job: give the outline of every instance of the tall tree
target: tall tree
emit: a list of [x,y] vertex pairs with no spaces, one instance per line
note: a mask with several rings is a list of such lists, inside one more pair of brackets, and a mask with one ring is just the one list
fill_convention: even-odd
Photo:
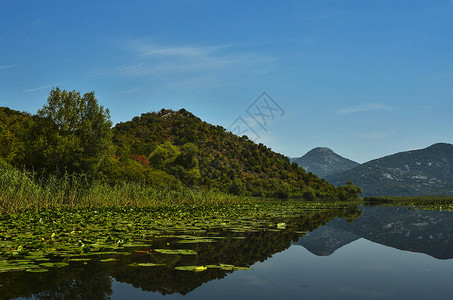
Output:
[[82,97],[80,92],[62,90],[57,87],[50,92],[47,102],[38,112],[39,116],[50,120],[57,125],[58,133],[58,137],[56,143],[51,146],[47,154],[47,158],[55,161],[58,169],[63,169],[69,172],[83,172],[94,176],[102,161],[111,154],[112,146],[112,138],[110,117],[109,110],[99,105],[97,100],[93,92],[85,93]]

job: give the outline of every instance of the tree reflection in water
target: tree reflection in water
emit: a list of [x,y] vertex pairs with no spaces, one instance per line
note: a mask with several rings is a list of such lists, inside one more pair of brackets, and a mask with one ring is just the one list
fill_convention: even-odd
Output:
[[[99,257],[94,257],[89,261],[71,262],[69,267],[51,269],[44,273],[30,273],[23,271],[3,273],[0,276],[0,285],[1,297],[5,299],[19,297],[33,297],[41,299],[109,299],[112,294],[112,278],[118,281],[131,284],[146,291],[158,292],[162,294],[186,294],[209,281],[222,278],[233,271],[217,269],[209,269],[203,272],[192,272],[175,270],[175,266],[194,265],[211,265],[228,264],[238,266],[249,266],[259,261],[264,261],[273,255],[286,249],[308,231],[312,231],[322,225],[338,217],[350,222],[361,215],[361,211],[354,204],[346,208],[318,210],[304,214],[287,220],[284,230],[271,230],[267,229],[236,232],[224,230],[212,232],[205,232],[203,236],[215,236],[222,237],[211,243],[177,244],[177,238],[158,239],[151,241],[152,247],[129,248],[127,254],[113,255],[118,261],[110,262],[101,262]],[[148,250],[170,247],[191,249],[197,251],[198,255],[167,255]],[[136,267],[128,265],[135,263],[157,263],[165,265],[154,267]]]

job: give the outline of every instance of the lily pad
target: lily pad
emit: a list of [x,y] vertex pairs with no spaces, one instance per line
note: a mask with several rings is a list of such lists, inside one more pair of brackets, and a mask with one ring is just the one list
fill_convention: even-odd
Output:
[[173,255],[197,255],[197,252],[193,250],[189,249],[155,249],[153,250],[159,253]]
[[99,261],[104,262],[114,262],[119,260],[115,258],[109,258],[107,259],[102,259]]
[[8,272],[13,271],[19,271],[23,270],[23,268],[15,266],[11,266],[7,267],[1,267],[0,269],[0,273]]
[[228,271],[244,270],[248,270],[251,268],[249,267],[238,267],[233,265],[225,264],[220,264],[218,265],[208,265],[205,267],[212,269],[218,269]]
[[35,273],[39,273],[48,272],[48,269],[42,268],[38,268],[34,269],[27,269],[26,272]]
[[150,267],[163,266],[164,264],[148,263],[131,263],[133,264],[129,264],[128,266],[137,267]]
[[186,244],[197,243],[208,243],[215,242],[215,240],[213,239],[186,239],[178,241],[178,243]]
[[285,229],[287,225],[286,224],[286,223],[281,222],[283,223],[278,223],[277,225],[277,229]]
[[234,268],[235,272],[237,270],[249,270],[252,268],[248,267],[236,267]]
[[88,258],[73,258],[69,260],[72,262],[82,262],[89,261],[92,259]]
[[206,266],[179,266],[174,268],[177,270],[186,271],[200,272],[208,270]]
[[123,244],[122,247],[148,247],[151,245],[144,243],[126,243],[128,244]]
[[46,262],[48,263],[41,263],[40,266],[47,267],[55,267],[57,268],[69,266],[69,264],[64,262],[60,262],[56,263]]

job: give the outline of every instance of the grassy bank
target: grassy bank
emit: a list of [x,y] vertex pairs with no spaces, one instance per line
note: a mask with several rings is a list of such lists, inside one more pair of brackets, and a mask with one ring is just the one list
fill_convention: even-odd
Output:
[[84,175],[75,175],[51,176],[44,179],[38,178],[31,172],[18,170],[4,163],[0,163],[0,213],[14,213],[27,210],[38,210],[56,208],[67,208],[122,207],[126,206],[137,207],[144,207],[161,205],[202,204],[214,204],[243,203],[248,199],[223,193],[191,189],[182,185],[178,188],[161,186],[155,187],[133,182],[112,185],[100,182],[89,182]]
[[[184,205],[239,204],[259,201],[262,198],[238,196],[218,191],[210,191],[194,188],[190,188],[184,185],[153,186],[136,182],[127,182],[115,184],[111,184],[98,181],[90,181],[85,175],[75,175],[63,174],[62,176],[52,175],[45,177],[38,177],[32,172],[17,169],[0,160],[0,213],[16,213],[26,211],[39,211],[49,209],[74,209],[97,208],[144,207]],[[303,199],[293,199],[291,200],[303,201],[307,207],[320,205],[329,207],[344,202],[329,198],[317,199],[310,198],[308,202]],[[278,199],[267,198],[266,201],[282,201]],[[358,201],[346,201],[343,203],[355,203]]]
[[414,207],[426,209],[442,210],[446,210],[453,211],[453,196],[429,196],[407,197],[391,197],[387,196],[385,197],[364,197],[363,202],[367,205],[380,205],[403,206]]

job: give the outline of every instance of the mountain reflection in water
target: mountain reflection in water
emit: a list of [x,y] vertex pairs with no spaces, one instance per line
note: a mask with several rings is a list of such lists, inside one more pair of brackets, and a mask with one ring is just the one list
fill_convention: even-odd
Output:
[[336,219],[312,232],[306,233],[296,244],[303,246],[312,253],[319,256],[326,256],[330,255],[340,248],[360,238],[401,250],[427,254],[438,259],[453,259],[453,213],[448,211],[416,210],[403,207],[361,207],[363,215],[350,223],[340,219]]

